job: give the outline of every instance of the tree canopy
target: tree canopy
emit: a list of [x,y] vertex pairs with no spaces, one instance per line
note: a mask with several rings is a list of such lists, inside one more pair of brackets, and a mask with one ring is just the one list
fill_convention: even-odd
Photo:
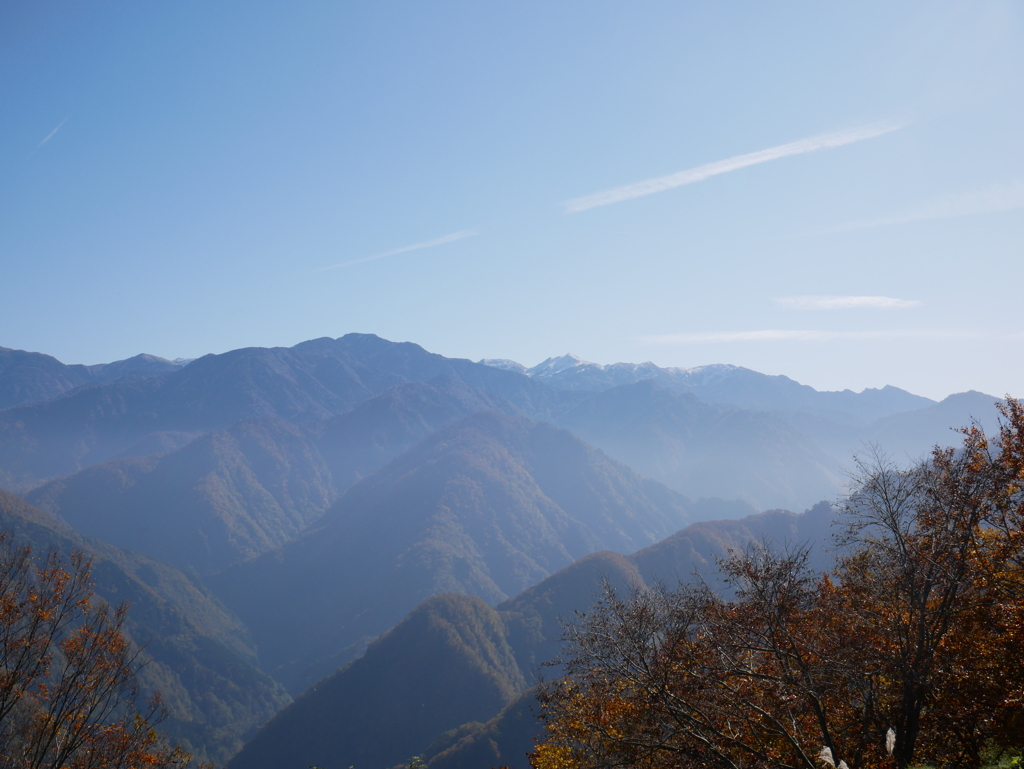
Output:
[[728,589],[726,598],[700,582],[621,597],[609,588],[596,608],[567,630],[564,676],[549,684],[541,697],[547,732],[532,758],[535,769],[573,769],[577,767],[778,767],[785,769],[904,767],[922,763],[961,767],[978,767],[986,750],[1020,750],[1024,742],[1024,407],[1012,398],[1004,405],[1000,433],[992,443],[977,426],[963,429],[960,447],[935,449],[928,460],[902,469],[877,452],[859,462],[852,489],[840,506],[843,530],[836,536],[841,555],[832,575],[816,574],[807,567],[807,550],[798,546],[775,550],[768,542],[731,555],[720,564]]
[[16,545],[9,534],[0,533],[0,767],[16,769],[167,769],[186,766],[190,758],[181,750],[166,745],[153,728],[163,712],[158,699],[142,706],[137,703],[136,677],[140,655],[122,630],[128,605],[113,609],[94,600],[91,587],[90,560],[75,552],[66,560],[52,551],[41,565],[34,561],[30,547]]

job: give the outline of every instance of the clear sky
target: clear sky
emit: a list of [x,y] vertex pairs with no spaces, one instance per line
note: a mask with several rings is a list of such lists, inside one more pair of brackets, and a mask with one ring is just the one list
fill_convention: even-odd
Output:
[[68,363],[98,363],[145,352],[172,358],[366,331],[458,358],[507,357],[529,365],[568,351],[601,363],[650,360],[667,367],[730,362],[829,389],[899,386],[933,398],[968,389],[1024,395],[1024,5],[1018,2],[478,2],[129,2],[6,0],[0,12],[0,346],[47,352]]

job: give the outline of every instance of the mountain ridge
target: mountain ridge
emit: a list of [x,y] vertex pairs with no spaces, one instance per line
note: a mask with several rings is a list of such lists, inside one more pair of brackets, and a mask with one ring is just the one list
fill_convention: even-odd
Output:
[[276,549],[210,578],[213,591],[249,625],[260,647],[261,660],[294,690],[319,670],[336,668],[357,654],[361,643],[387,630],[424,598],[443,592],[467,593],[496,604],[587,553],[610,547],[633,549],[657,541],[680,527],[686,519],[686,499],[656,482],[641,478],[562,429],[518,417],[482,411],[443,428],[347,490],[314,527]]
[[[739,520],[695,523],[629,556],[607,550],[590,553],[493,608],[474,596],[436,595],[416,607],[389,631],[369,645],[366,655],[317,683],[259,732],[229,764],[228,769],[275,769],[286,758],[300,766],[329,760],[336,765],[392,767],[407,765],[411,755],[420,755],[427,769],[470,769],[482,765],[507,765],[515,769],[528,769],[525,757],[538,730],[532,713],[530,687],[535,686],[541,665],[557,656],[563,627],[561,620],[590,608],[603,581],[621,593],[634,588],[642,589],[701,571],[713,581],[716,557],[767,538],[778,542],[821,538],[829,529],[833,515],[830,507],[823,503],[800,515],[784,511],[769,511]],[[469,715],[461,723],[447,701],[448,693],[419,685],[443,668],[451,680],[470,680],[482,666],[473,649],[489,649],[489,659],[502,659],[501,665],[490,664],[491,677],[481,686],[466,685],[460,695]],[[415,629],[428,616],[441,624],[456,615],[465,616],[474,633],[472,643],[465,650],[451,632],[441,645]],[[421,717],[407,720],[408,728],[393,741],[375,722],[385,720],[390,706],[406,710],[412,702],[418,711],[436,716],[428,726]],[[350,729],[344,714],[364,703],[369,709],[368,723],[359,729]],[[369,667],[402,671],[396,689],[382,678],[366,679],[365,670]],[[818,545],[813,555],[815,567],[829,564],[831,555]]]
[[915,395],[890,385],[878,389],[868,388],[859,393],[850,390],[820,391],[782,375],[768,375],[730,364],[712,364],[688,368],[660,367],[651,362],[600,364],[589,362],[571,354],[548,358],[530,369],[508,359],[483,359],[482,364],[517,371],[561,389],[600,392],[619,386],[652,379],[661,386],[682,393],[693,393],[708,403],[727,403],[749,409],[775,411],[802,411],[828,417],[841,423],[863,424],[903,411],[934,405],[936,401]]

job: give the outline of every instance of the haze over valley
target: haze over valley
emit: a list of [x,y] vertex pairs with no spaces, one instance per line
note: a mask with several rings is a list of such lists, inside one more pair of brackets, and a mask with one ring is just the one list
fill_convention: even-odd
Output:
[[[909,460],[920,458],[963,424],[997,425],[994,395],[958,393],[938,402],[894,388],[823,393],[789,379],[726,364],[686,370],[627,364],[601,366],[563,355],[529,369],[505,361],[452,359],[365,333],[280,348],[248,348],[176,363],[145,354],[84,372],[42,353],[0,349],[0,388],[9,402],[0,412],[1,525],[38,549],[80,549],[94,557],[98,593],[107,600],[132,600],[131,634],[152,659],[142,683],[165,697],[171,713],[163,728],[198,756],[240,767],[280,766],[287,755],[302,761],[390,767],[414,755],[430,756],[430,766],[469,766],[480,750],[516,764],[486,732],[509,729],[512,752],[535,732],[527,704],[541,664],[557,655],[560,620],[589,605],[602,578],[624,587],[684,579],[697,570],[714,580],[715,557],[762,537],[816,541],[815,564],[827,569],[831,502],[841,497],[853,454],[877,443]],[[342,732],[317,726],[325,717],[351,724]]]
[[1024,753],[1024,309],[1024,4],[1010,0],[866,0],[838,3],[391,0],[387,3],[3,0],[0,4],[0,769],[1021,769]]

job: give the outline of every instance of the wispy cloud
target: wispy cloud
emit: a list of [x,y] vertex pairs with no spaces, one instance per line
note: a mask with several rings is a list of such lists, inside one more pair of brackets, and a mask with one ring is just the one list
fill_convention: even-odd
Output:
[[575,213],[665,191],[704,180],[711,177],[755,165],[795,155],[837,147],[880,136],[899,129],[902,125],[890,123],[864,126],[833,133],[819,135],[758,151],[736,156],[667,175],[636,182],[567,201],[564,206],[567,213]]
[[923,339],[946,340],[962,340],[979,338],[987,335],[977,332],[954,330],[941,330],[927,329],[905,330],[848,331],[797,330],[766,329],[749,331],[706,332],[678,333],[636,337],[639,343],[657,345],[714,344],[742,342],[829,341],[846,340],[851,341],[874,340]]
[[61,128],[68,120],[69,116],[67,116],[41,141],[39,143],[36,148],[37,149],[41,147],[49,141]]
[[772,300],[777,304],[788,309],[807,310],[817,310],[868,309],[905,309],[920,306],[921,302],[917,300],[908,300],[883,296],[838,296],[828,295],[818,296],[801,296],[778,297]]
[[934,199],[894,216],[848,223],[834,227],[813,231],[805,234],[812,235],[838,233],[929,220],[998,212],[1024,208],[1024,181],[1015,181],[1008,183],[996,184],[985,188],[957,195],[949,195]]
[[406,246],[380,253],[313,270],[312,272],[322,272],[385,258],[408,252],[429,248],[460,240],[477,235],[477,231],[465,230],[449,234],[436,239]]

